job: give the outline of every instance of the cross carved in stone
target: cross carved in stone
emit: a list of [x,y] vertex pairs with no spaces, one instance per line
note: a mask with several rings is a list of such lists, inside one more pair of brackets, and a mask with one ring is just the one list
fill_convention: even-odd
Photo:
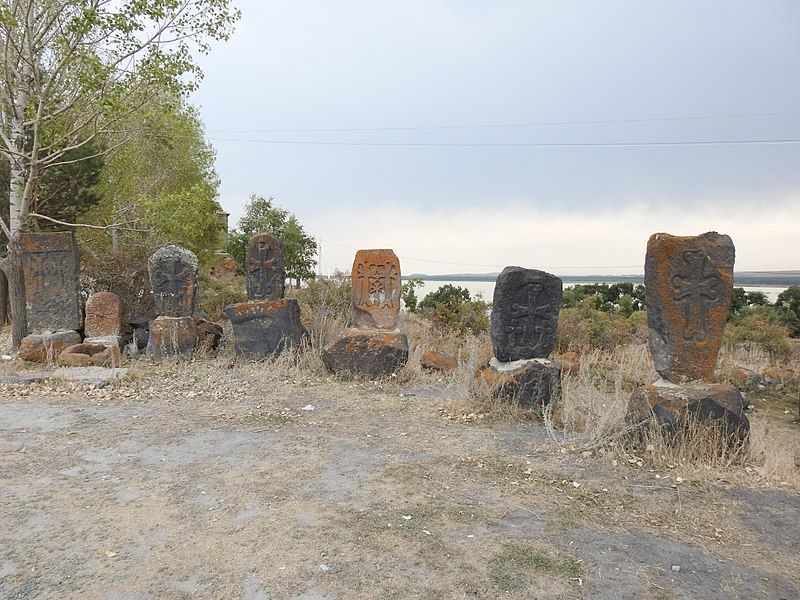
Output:
[[535,345],[541,344],[544,335],[551,327],[550,321],[551,308],[550,304],[537,305],[542,290],[542,286],[536,284],[529,286],[528,295],[529,302],[525,304],[514,303],[510,315],[513,323],[506,327],[506,332],[510,334],[510,342],[512,346],[526,346],[531,343]]
[[679,270],[671,279],[671,297],[679,306],[684,319],[684,338],[691,341],[704,342],[712,332],[707,317],[708,311],[720,298],[722,291],[722,283],[720,277],[715,273],[707,273],[710,260],[707,254],[701,250],[685,251],[682,256],[684,268]]

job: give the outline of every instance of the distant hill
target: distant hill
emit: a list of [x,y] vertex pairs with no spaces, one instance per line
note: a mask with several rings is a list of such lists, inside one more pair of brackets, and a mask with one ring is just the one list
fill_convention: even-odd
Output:
[[[789,270],[785,271],[743,271],[734,273],[735,284],[741,286],[766,286],[787,287],[793,285],[800,285],[800,270]],[[474,282],[495,281],[500,273],[463,273],[434,275],[420,274],[403,275],[402,280],[416,278],[428,281],[469,281]],[[629,274],[627,275],[560,275],[561,279],[566,283],[604,282],[611,283],[624,282],[643,283],[643,274]]]

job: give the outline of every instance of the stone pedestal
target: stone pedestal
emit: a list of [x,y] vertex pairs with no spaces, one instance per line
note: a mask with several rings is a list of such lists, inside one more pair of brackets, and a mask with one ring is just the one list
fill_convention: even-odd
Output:
[[49,363],[54,363],[60,354],[67,348],[81,342],[80,334],[76,331],[63,331],[59,332],[39,334],[35,335],[29,335],[22,340],[19,351],[19,357],[23,360],[34,362]]
[[194,353],[201,341],[201,331],[196,327],[193,317],[167,317],[161,316],[150,322],[149,329],[148,351],[152,354],[154,362],[159,362],[164,356],[189,355]]
[[406,335],[398,331],[387,331],[375,329],[357,328],[346,330],[337,338],[325,347],[322,353],[322,360],[328,370],[335,373],[348,373],[352,375],[365,375],[371,377],[388,376],[400,369],[408,360],[409,347]]
[[258,360],[277,355],[287,348],[299,348],[307,332],[300,320],[300,307],[296,299],[283,299],[247,302],[230,305],[223,310],[224,314],[231,322],[233,327],[235,352],[245,358]]
[[550,360],[538,358],[504,363],[493,357],[488,364],[481,368],[477,374],[478,382],[487,387],[492,395],[507,401],[517,403],[522,406],[539,407],[547,405],[551,402],[560,398],[561,391],[560,384],[560,365]]
[[77,344],[67,348],[58,356],[58,364],[62,366],[71,367],[97,366],[102,367],[111,367],[115,368],[121,366],[123,359],[119,345],[113,345],[97,344],[84,341],[83,343]]
[[652,385],[640,388],[632,395],[629,406],[629,419],[636,421],[643,421],[655,418],[658,423],[669,428],[675,428],[691,418],[703,421],[720,423],[731,435],[744,436],[749,430],[749,422],[744,412],[744,399],[741,393],[732,385],[716,383],[696,382],[676,384],[662,380]]

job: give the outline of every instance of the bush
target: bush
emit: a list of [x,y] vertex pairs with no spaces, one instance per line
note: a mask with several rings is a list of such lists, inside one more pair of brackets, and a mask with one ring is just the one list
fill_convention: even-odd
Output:
[[197,308],[207,313],[213,321],[221,321],[224,317],[222,312],[225,307],[231,304],[247,301],[247,296],[242,286],[221,282],[209,277],[204,276],[200,276],[198,283]]
[[574,307],[563,309],[560,313],[557,336],[557,350],[561,353],[569,351],[581,353],[594,349],[613,350],[615,347],[634,343],[644,337],[642,330],[644,325],[644,319],[640,317],[630,319],[615,313],[605,312],[594,307],[591,299],[586,299]]
[[776,358],[788,358],[791,354],[792,345],[789,339],[789,329],[781,324],[776,316],[764,311],[759,313],[751,314],[740,318],[738,323],[728,323],[725,332],[726,342],[750,345],[760,348]]
[[477,335],[488,332],[489,326],[489,311],[491,304],[484,301],[479,294],[473,299],[467,289],[447,284],[426,295],[417,307],[419,312],[433,323],[436,328],[463,333],[470,333]]
[[307,287],[292,291],[301,306],[303,321],[310,334],[312,346],[319,349],[332,340],[334,336],[342,331],[350,319],[351,307],[351,278],[338,270],[330,279],[316,279],[309,282]]

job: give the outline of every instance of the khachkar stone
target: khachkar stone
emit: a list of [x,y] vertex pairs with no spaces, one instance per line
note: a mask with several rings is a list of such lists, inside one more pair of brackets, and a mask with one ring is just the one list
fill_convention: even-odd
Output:
[[269,233],[259,233],[252,237],[248,245],[246,256],[246,288],[248,299],[252,301],[273,300],[279,300],[284,297],[285,289],[285,273],[283,253],[283,244],[280,239]]
[[149,322],[149,330],[148,349],[152,355],[154,362],[159,362],[163,357],[193,354],[200,346],[202,334],[192,317],[174,317],[160,316]]
[[395,329],[398,323],[401,291],[400,261],[392,250],[384,249],[359,250],[356,255],[351,273],[352,291],[352,324],[356,327],[365,327],[381,329]]
[[373,377],[389,376],[407,363],[409,349],[407,336],[396,329],[399,317],[401,276],[399,260],[392,250],[382,249],[357,251],[351,275],[352,287],[352,307],[351,328],[346,330],[323,349],[322,359],[328,371]]
[[91,344],[104,344],[118,347],[123,343],[122,332],[122,305],[118,296],[110,292],[97,292],[88,297],[86,304],[86,313],[84,331],[86,337],[85,342]]
[[262,359],[277,355],[288,348],[298,349],[307,333],[301,322],[299,305],[296,299],[283,299],[285,279],[283,245],[279,239],[269,233],[261,233],[253,236],[249,242],[246,260],[247,279],[246,284],[249,301],[227,306],[222,313],[232,322],[236,354],[249,359]]
[[724,327],[729,310],[733,285],[734,245],[729,236],[711,232],[698,236],[682,237],[661,233],[654,234],[648,242],[645,266],[645,288],[649,334],[649,343],[656,370],[664,379],[675,383],[696,380],[712,380],[723,338]]
[[148,263],[148,271],[157,315],[176,318],[181,317],[191,317],[194,313],[197,282],[198,260],[194,253],[178,246],[170,245],[159,248],[151,256]]
[[653,419],[663,426],[674,429],[690,419],[712,421],[721,426],[736,440],[741,440],[749,429],[749,422],[745,414],[743,397],[734,386],[711,382],[716,364],[731,300],[735,249],[729,236],[711,232],[698,236],[682,237],[661,233],[654,234],[648,242],[645,266],[645,286],[650,348],[656,370],[663,379],[654,384],[639,389],[633,394],[629,407],[629,418],[638,421]]
[[563,282],[557,277],[542,271],[511,266],[505,268],[498,277],[495,287],[490,325],[490,332],[495,356],[478,373],[478,382],[496,396],[524,406],[545,406],[560,395],[560,367],[548,359],[555,345],[558,317],[562,301]]
[[80,330],[83,325],[83,313],[80,295],[79,268],[79,257],[77,244],[74,234],[70,232],[56,232],[52,233],[28,233],[20,235],[22,262],[25,286],[26,304],[29,333],[34,334],[67,330]]

